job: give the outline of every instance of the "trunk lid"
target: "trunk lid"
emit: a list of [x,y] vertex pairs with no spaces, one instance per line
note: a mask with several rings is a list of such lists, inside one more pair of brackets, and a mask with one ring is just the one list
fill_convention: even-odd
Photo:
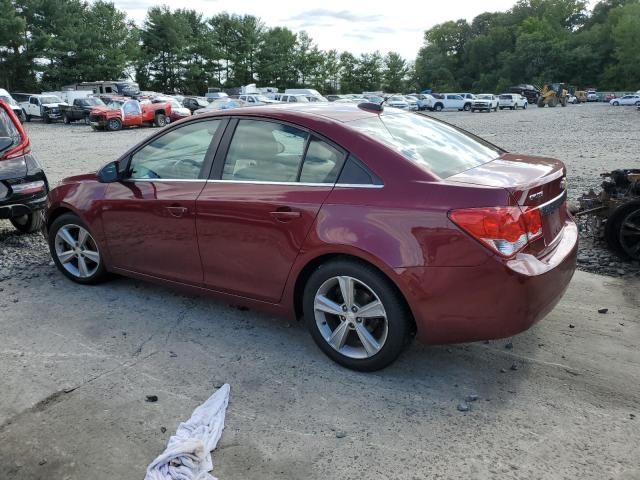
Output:
[[[506,153],[497,159],[447,178],[447,181],[471,184],[496,188],[502,188],[508,191],[512,205],[540,209],[542,220],[543,237],[538,241],[534,241],[528,249],[532,253],[542,254],[556,239],[561,232],[568,216],[566,205],[566,168],[562,162],[552,158],[529,156]],[[488,205],[479,205],[480,208]]]

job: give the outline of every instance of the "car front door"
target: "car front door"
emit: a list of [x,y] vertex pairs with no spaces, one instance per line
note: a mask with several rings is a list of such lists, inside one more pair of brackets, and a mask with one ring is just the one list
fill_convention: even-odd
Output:
[[124,102],[122,109],[123,115],[123,126],[136,126],[142,124],[142,114],[140,102],[133,100],[128,101]]
[[[211,289],[273,303],[280,301],[287,277],[322,204],[332,189],[345,157],[342,151],[302,129],[281,123],[263,120],[244,119],[236,121],[235,130],[231,134],[231,125],[218,153],[212,176],[196,202],[197,214],[196,223],[204,273],[204,285]],[[224,152],[222,145],[228,145]]]
[[129,156],[124,181],[109,184],[102,206],[103,226],[109,252],[113,266],[129,271],[189,284],[202,285],[202,270],[196,234],[196,199],[204,187],[209,173],[215,149],[223,132],[227,120],[207,119],[186,124],[156,137]]
[[29,101],[28,110],[28,114],[32,116],[39,116],[41,115],[40,106],[40,102],[38,98],[36,97],[30,97]]

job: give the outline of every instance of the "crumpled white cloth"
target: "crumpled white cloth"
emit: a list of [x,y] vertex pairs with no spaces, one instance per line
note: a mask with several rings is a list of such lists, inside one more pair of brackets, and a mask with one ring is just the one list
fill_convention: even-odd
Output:
[[210,453],[216,446],[222,434],[226,410],[229,399],[230,388],[229,384],[224,384],[205,402],[195,409],[190,419],[180,424],[175,434],[169,440],[166,450],[153,461],[147,468],[145,480],[216,480],[209,472],[213,469],[213,465]]

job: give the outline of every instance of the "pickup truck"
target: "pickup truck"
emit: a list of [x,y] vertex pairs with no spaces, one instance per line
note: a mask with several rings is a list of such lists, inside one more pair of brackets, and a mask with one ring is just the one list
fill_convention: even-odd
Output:
[[170,122],[171,110],[171,105],[169,102],[155,103],[146,102],[144,103],[124,97],[114,97],[108,105],[104,106],[95,107],[90,111],[89,120],[91,127],[95,130],[99,130],[116,131],[126,127],[139,126],[152,126],[163,127]]
[[444,110],[461,110],[468,111],[471,109],[472,101],[471,99],[463,97],[462,94],[456,94],[447,93],[439,95],[434,101],[433,109],[437,112]]
[[98,98],[94,97],[88,97],[86,98],[78,98],[74,99],[72,105],[62,105],[61,107],[64,123],[69,124],[76,121],[81,120],[88,124],[89,124],[89,116],[92,109],[99,106],[105,106],[104,102]]
[[46,123],[51,123],[62,118],[61,110],[61,106],[68,105],[55,95],[43,95],[33,94],[17,93],[13,96],[20,105],[25,113],[25,119],[28,123],[32,118],[37,117],[41,118]]

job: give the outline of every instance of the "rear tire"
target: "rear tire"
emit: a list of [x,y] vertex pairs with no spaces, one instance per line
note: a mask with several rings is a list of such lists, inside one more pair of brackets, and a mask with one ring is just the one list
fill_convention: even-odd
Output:
[[467,103],[467,104],[464,105],[463,110],[464,111],[469,111],[471,109],[471,105]]
[[67,125],[71,123],[71,121],[68,115],[65,115],[63,119],[65,125],[66,123]]
[[154,121],[154,125],[158,127],[163,127],[167,124],[166,120],[166,116],[162,114],[157,114],[155,117]]
[[436,112],[440,112],[444,109],[443,108],[442,104],[436,104],[434,108],[434,109]]
[[13,218],[10,220],[12,224],[19,232],[27,234],[33,233],[37,232],[41,230],[44,223],[44,212],[40,209],[29,214],[19,217]]
[[30,122],[31,120],[31,115],[28,115],[23,109],[22,113],[24,118],[26,122]]
[[[347,368],[360,371],[373,371],[381,369],[392,363],[402,352],[410,339],[412,324],[404,301],[387,277],[370,265],[350,260],[335,260],[319,266],[310,276],[305,286],[303,300],[304,319],[313,339],[322,351],[334,361]],[[351,300],[346,299],[342,291],[352,291]],[[369,313],[358,317],[366,308]],[[353,287],[342,289],[346,284]]]

